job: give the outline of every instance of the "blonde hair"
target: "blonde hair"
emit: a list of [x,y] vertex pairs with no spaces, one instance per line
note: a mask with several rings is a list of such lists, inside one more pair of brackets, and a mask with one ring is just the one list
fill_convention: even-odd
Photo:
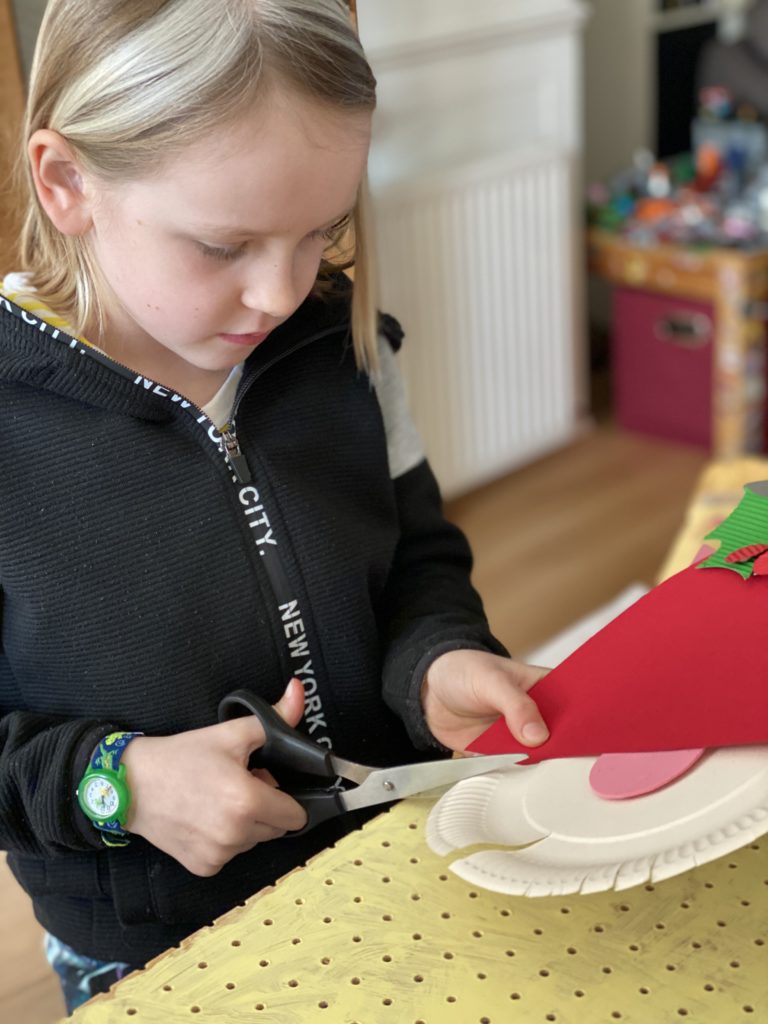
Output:
[[[351,111],[374,110],[376,84],[343,0],[49,0],[33,60],[24,128],[25,145],[37,129],[49,128],[63,135],[85,171],[112,185],[143,177],[205,133],[245,111],[274,81],[320,103]],[[37,196],[28,159],[21,164],[27,211],[21,235],[21,264],[41,298],[82,332],[88,323],[104,323],[98,295],[98,272],[84,239],[61,234],[48,219]],[[353,215],[353,238],[337,239],[325,253],[314,290],[320,295],[333,289],[332,273],[353,266],[352,333],[358,365],[376,367],[377,320],[369,227],[364,182]]]

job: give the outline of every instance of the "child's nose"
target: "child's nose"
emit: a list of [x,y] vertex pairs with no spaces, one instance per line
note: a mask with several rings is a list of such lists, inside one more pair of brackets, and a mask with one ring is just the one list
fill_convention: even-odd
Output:
[[252,270],[242,292],[242,301],[245,306],[263,313],[276,320],[285,319],[294,312],[299,302],[298,290],[294,277],[293,260],[284,260],[266,260]]

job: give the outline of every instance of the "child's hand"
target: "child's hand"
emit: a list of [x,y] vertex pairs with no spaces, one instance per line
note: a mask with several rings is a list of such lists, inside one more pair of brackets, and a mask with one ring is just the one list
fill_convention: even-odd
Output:
[[421,698],[427,724],[434,737],[454,751],[463,751],[502,714],[510,730],[521,743],[536,747],[548,738],[548,730],[533,700],[525,693],[550,670],[521,663],[486,652],[466,649],[448,652],[438,657],[429,668],[423,682]]
[[[211,876],[236,855],[260,843],[283,835],[286,831],[301,829],[306,822],[305,811],[293,798],[277,789],[267,771],[250,772],[247,768],[250,754],[264,744],[264,732],[256,716],[251,715],[197,730],[166,737],[137,737],[129,744],[123,756],[132,799],[126,827],[176,859],[194,875]],[[289,724],[296,725],[302,717],[304,699],[301,681],[293,679],[275,708]]]

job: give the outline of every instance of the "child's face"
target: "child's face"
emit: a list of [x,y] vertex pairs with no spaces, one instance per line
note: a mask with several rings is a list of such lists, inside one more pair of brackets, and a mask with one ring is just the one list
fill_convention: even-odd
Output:
[[228,370],[246,357],[268,332],[288,318],[311,291],[328,238],[326,233],[353,208],[367,157],[370,134],[370,114],[330,110],[306,101],[276,95],[247,116],[200,141],[169,161],[158,174],[112,189],[101,188],[92,211],[91,245],[108,294],[104,296],[108,328],[102,343],[112,355],[134,366],[179,360],[205,371]]

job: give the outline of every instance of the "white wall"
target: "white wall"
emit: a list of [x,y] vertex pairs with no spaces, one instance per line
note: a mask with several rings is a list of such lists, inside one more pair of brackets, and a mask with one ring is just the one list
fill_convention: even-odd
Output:
[[17,30],[22,61],[26,73],[28,74],[38,29],[48,0],[13,0],[12,6]]

